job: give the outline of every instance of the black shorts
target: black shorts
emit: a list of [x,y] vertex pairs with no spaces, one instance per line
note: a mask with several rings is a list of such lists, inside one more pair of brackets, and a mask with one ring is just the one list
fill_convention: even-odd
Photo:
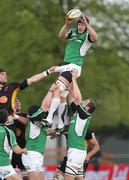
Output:
[[71,71],[67,71],[63,72],[59,75],[63,77],[70,83],[72,82],[72,75]]
[[63,160],[59,166],[57,168],[63,173],[65,173],[66,164],[67,160],[67,156],[65,156]]

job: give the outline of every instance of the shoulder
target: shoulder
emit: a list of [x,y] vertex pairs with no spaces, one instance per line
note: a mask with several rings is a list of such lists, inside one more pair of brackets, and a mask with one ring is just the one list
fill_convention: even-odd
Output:
[[19,87],[19,82],[11,82],[13,83],[9,83],[8,86],[16,88]]
[[73,34],[73,36],[77,34],[77,28],[72,28],[68,29],[68,38],[72,36]]
[[86,140],[89,140],[93,138],[94,131],[90,128],[89,128],[85,137]]

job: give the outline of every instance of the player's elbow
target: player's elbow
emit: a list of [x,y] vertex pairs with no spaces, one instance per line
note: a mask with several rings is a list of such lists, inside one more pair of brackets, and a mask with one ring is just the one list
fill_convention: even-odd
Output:
[[95,147],[97,153],[98,152],[100,151],[100,147],[97,143]]
[[61,39],[66,39],[67,37],[67,33],[63,32],[59,32],[58,37]]

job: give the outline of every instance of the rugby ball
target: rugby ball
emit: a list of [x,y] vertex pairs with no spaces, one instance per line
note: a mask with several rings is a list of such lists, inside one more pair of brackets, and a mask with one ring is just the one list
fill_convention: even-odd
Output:
[[74,9],[70,10],[67,14],[67,18],[72,20],[77,19],[81,17],[82,13],[79,9]]

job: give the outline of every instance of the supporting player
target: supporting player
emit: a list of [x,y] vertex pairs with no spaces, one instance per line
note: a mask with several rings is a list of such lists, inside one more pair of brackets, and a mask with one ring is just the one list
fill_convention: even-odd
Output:
[[46,118],[50,105],[52,97],[52,91],[57,88],[58,88],[57,85],[53,84],[51,87],[51,88],[46,96],[43,100],[41,106],[37,105],[33,105],[29,108],[28,112],[29,118],[27,129],[26,146],[26,147],[28,150],[28,154],[26,155],[22,155],[22,161],[27,171],[29,179],[32,180],[42,180],[44,179],[43,175],[43,171],[44,153],[46,143],[47,131],[48,130],[47,128],[43,126],[42,121],[43,118]]
[[[72,180],[76,179],[81,180],[83,179],[83,164],[86,157],[86,151],[87,149],[85,143],[85,136],[86,136],[90,121],[91,121],[91,114],[95,109],[96,106],[93,100],[90,99],[82,100],[81,94],[76,81],[76,73],[74,70],[72,73],[72,81],[73,87],[72,91],[73,95],[71,98],[71,105],[73,110],[74,108],[74,113],[71,119],[70,124],[68,130],[68,145],[67,160],[65,172],[65,179],[68,180]],[[74,138],[74,142],[73,140]]]
[[[99,150],[100,149],[99,144],[95,136],[94,131],[90,128],[89,128],[86,135],[85,140],[88,147],[91,146],[93,147],[89,150],[88,149],[88,153],[87,153],[85,161],[83,165],[84,169],[83,171],[84,177],[89,163],[89,162],[94,155],[95,157],[95,155]],[[63,160],[57,168],[55,173],[54,176],[53,180],[62,180],[64,179],[65,167],[66,169],[67,156],[65,156]]]

